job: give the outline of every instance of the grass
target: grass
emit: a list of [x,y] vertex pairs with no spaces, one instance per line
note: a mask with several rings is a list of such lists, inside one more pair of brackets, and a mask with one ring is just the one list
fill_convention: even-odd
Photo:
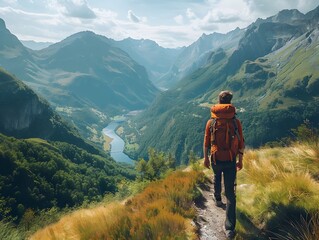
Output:
[[[246,151],[244,163],[245,161],[244,169],[240,172],[238,181],[240,184],[237,190],[238,200],[239,232],[243,239],[254,239],[258,236],[262,239],[262,235],[266,240],[273,236],[273,239],[283,239],[275,237],[284,231],[288,237],[289,232],[293,232],[297,239],[298,233],[295,232],[293,225],[300,224],[303,217],[305,220],[307,215],[314,216],[319,212],[319,184],[318,179],[319,166],[318,149],[315,145],[302,144],[295,144],[290,147],[282,148],[272,148]],[[319,239],[318,232],[317,234],[314,239]]]
[[0,221],[0,239],[11,240],[21,240],[23,239],[22,235],[24,235],[17,229],[12,225],[9,223],[3,222],[5,221]]
[[193,201],[199,194],[196,185],[205,180],[202,173],[198,171],[187,171],[189,172],[176,171],[163,180],[150,183],[142,192],[124,202],[114,202],[92,208],[79,210],[71,214],[61,218],[58,222],[40,230],[30,237],[31,240],[46,239],[58,240],[59,239],[196,239],[195,230],[191,222],[195,215],[195,210],[193,207]]
[[[256,150],[246,150],[244,158],[244,169],[238,173],[237,202],[237,217],[238,221],[237,228],[238,233],[237,240],[268,239],[299,240],[303,239],[308,240],[319,239],[319,150],[316,144],[305,144],[295,143],[289,147],[267,148]],[[116,198],[108,198],[102,203],[98,203],[94,206],[78,210],[61,218],[59,221],[40,230],[31,236],[29,240],[46,239],[52,239],[56,240],[63,239],[198,239],[195,227],[191,224],[196,214],[193,204],[194,200],[200,195],[197,186],[207,181],[202,166],[196,164],[185,171],[176,171],[170,174],[164,179],[150,183],[136,184],[130,184],[123,182],[119,187],[121,194]],[[124,201],[120,200],[131,195]]]

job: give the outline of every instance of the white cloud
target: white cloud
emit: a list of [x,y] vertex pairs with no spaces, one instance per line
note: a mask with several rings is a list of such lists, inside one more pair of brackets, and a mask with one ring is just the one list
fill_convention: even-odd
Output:
[[235,0],[237,1],[229,0],[207,0],[207,4],[200,9],[203,15],[201,17],[197,16],[190,19],[191,25],[198,31],[203,31],[207,33],[216,32],[225,33],[231,31],[237,27],[244,28],[256,19],[249,10],[246,1],[248,0]]
[[247,5],[249,7],[249,11],[255,15],[253,16],[264,17],[262,18],[268,17],[275,14],[284,9],[297,9],[302,12],[305,13],[313,9],[319,5],[318,1],[314,0],[285,0],[277,1],[276,4],[271,4],[263,0],[244,0],[244,1]]
[[197,18],[196,17],[196,16],[192,9],[188,8],[187,7],[186,14],[189,19]]
[[175,16],[174,19],[177,24],[182,25],[184,23],[184,19],[182,15],[177,15],[179,16]]
[[129,9],[128,14],[127,16],[130,21],[135,23],[139,23],[140,22],[140,18],[135,15],[131,9],[130,11]]
[[55,10],[66,16],[71,17],[83,19],[91,19],[96,18],[94,11],[90,8],[85,0],[50,0],[49,3],[49,7],[50,7]]
[[[285,8],[297,8],[305,13],[313,9],[318,5],[317,0],[310,0],[306,1],[300,0],[284,0],[275,4],[269,1],[261,0],[195,0],[171,2],[162,1],[155,4],[145,0],[134,0],[134,4],[128,5],[123,2],[119,3],[115,2],[111,3],[107,1],[90,0],[88,5],[88,0],[53,0],[33,1],[34,5],[29,2],[33,0],[27,0],[28,4],[18,4],[22,1],[11,4],[3,3],[13,0],[0,0],[0,16],[4,19],[9,30],[23,40],[50,41],[50,42],[59,41],[76,32],[88,30],[118,40],[128,37],[150,39],[165,47],[173,47],[189,45],[195,41],[204,33],[209,34],[215,32],[226,33],[238,27],[245,28],[259,17],[266,18]],[[143,12],[144,16],[137,15],[134,11]],[[142,10],[142,6],[147,5],[147,11]],[[150,18],[149,22],[146,16]]]
[[137,23],[145,23],[147,22],[147,18],[145,17],[140,17],[135,14],[134,14],[132,10],[129,10],[127,15],[127,19],[128,18],[130,22]]

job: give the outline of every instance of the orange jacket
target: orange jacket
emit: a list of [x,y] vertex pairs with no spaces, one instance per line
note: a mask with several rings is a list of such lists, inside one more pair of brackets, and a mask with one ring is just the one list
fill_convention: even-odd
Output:
[[[234,117],[236,112],[236,111],[235,107],[231,104],[218,104],[211,107],[211,117],[214,118],[223,118],[230,119]],[[210,128],[212,120],[213,119],[209,119],[207,122],[205,130],[204,143],[204,147],[209,148],[211,143],[211,135]],[[242,127],[240,120],[236,118],[237,123],[238,127],[238,131],[240,136],[239,147],[239,148],[242,152],[244,148],[244,138],[243,134]]]

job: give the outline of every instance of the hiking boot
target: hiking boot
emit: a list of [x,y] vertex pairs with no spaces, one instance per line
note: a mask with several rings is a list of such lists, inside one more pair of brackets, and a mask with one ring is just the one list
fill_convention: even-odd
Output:
[[227,239],[234,239],[236,235],[236,234],[235,230],[225,230],[225,232]]
[[215,202],[216,206],[222,208],[224,205],[222,201],[220,200],[216,200]]

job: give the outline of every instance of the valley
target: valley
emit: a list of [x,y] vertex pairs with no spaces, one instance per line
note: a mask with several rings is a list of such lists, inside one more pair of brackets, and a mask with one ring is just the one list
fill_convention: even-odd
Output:
[[[227,89],[233,93],[233,103],[237,110],[236,116],[242,123],[247,152],[244,170],[239,173],[238,202],[239,240],[280,236],[282,229],[294,230],[282,221],[289,215],[293,223],[309,212],[311,218],[308,222],[316,221],[318,193],[319,67],[319,6],[306,13],[285,9],[272,16],[257,19],[245,28],[236,28],[226,33],[204,33],[195,41],[187,46],[166,49],[153,40],[128,38],[116,40],[89,30],[76,32],[55,43],[46,43],[36,51],[27,47],[11,32],[4,19],[0,19],[0,230],[0,238],[8,232],[12,239],[41,239],[42,235],[55,240],[58,235],[78,239],[147,239],[173,239],[197,239],[206,222],[204,218],[197,224],[193,222],[199,211],[204,216],[205,209],[193,208],[200,201],[212,202],[209,191],[211,171],[202,167],[204,129],[220,91]],[[60,227],[70,220],[71,233]],[[114,222],[107,220],[110,214],[115,218]],[[35,47],[34,42],[23,43]],[[278,223],[281,230],[274,227]]]

